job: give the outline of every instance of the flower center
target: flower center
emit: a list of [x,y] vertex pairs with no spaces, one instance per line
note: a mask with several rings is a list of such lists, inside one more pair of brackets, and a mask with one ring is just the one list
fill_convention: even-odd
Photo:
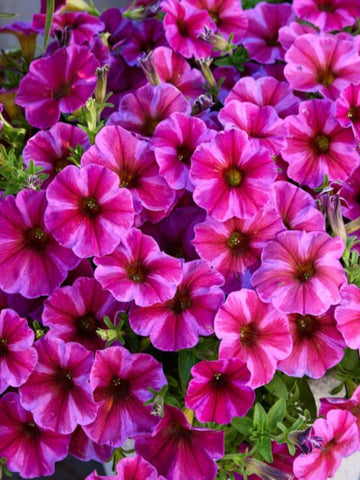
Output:
[[0,338],[0,358],[6,355],[8,351],[8,346],[7,348],[8,340],[5,338]]
[[240,342],[245,345],[249,346],[253,345],[256,341],[258,337],[258,331],[256,327],[253,323],[252,323],[242,326],[240,332]]
[[137,283],[142,283],[144,282],[147,275],[147,271],[145,267],[142,263],[138,262],[135,262],[127,266],[127,277]]
[[177,156],[178,160],[186,165],[189,165],[194,150],[191,148],[186,144],[182,144],[177,147]]
[[330,70],[325,70],[318,73],[318,77],[317,80],[318,82],[326,87],[331,86],[334,81],[336,78],[335,74]]
[[60,386],[62,391],[66,392],[70,392],[74,388],[73,375],[71,371],[71,370],[65,368],[59,367],[58,367],[56,372],[54,376],[56,383],[56,384]]
[[226,242],[228,247],[232,250],[233,253],[240,253],[244,251],[248,248],[249,244],[249,237],[248,235],[238,231],[234,231],[227,240]]
[[192,433],[190,429],[187,428],[180,424],[175,424],[171,427],[170,428],[170,432],[171,434],[178,443],[190,441],[192,437]]
[[120,187],[127,188],[132,189],[130,188],[135,188],[138,186],[138,182],[139,176],[136,172],[131,172],[127,170],[123,170],[118,173],[120,180]]
[[274,35],[266,38],[266,42],[267,46],[272,47],[277,47],[281,46],[281,45],[278,39],[278,34],[276,34]]
[[356,122],[360,120],[360,113],[359,108],[355,106],[351,106],[349,109],[347,116],[352,122]]
[[173,312],[177,315],[190,308],[192,304],[191,298],[188,291],[184,290],[177,290],[177,291],[174,298],[168,302],[168,305]]
[[94,337],[98,326],[98,323],[95,317],[92,313],[86,313],[86,314],[80,317],[76,318],[75,323],[75,325],[78,335],[82,337]]
[[300,316],[302,315],[297,315],[296,320],[297,330],[300,337],[306,337],[311,338],[319,329],[319,323],[315,316],[310,315]]
[[239,169],[239,168],[235,166],[232,166],[225,170],[224,176],[226,183],[229,187],[237,187],[241,184],[243,177],[242,173]]
[[68,157],[70,153],[71,152],[66,152],[61,158],[57,159],[54,163],[54,170],[56,174],[58,173],[66,167],[66,166],[71,165],[74,163],[69,160],[68,161]]
[[116,400],[123,399],[125,400],[129,398],[130,384],[128,380],[119,378],[120,377],[114,376],[113,376],[110,383],[107,388],[108,397],[109,396],[110,396],[116,399]]
[[100,211],[100,205],[94,197],[90,196],[88,197],[83,197],[80,201],[80,209],[83,214],[91,218],[95,218],[98,214]]
[[331,13],[335,11],[335,7],[332,2],[324,1],[326,2],[318,2],[321,3],[317,5],[318,9],[321,11],[327,12]]
[[44,251],[48,242],[48,235],[39,227],[35,227],[25,233],[25,242],[27,246],[34,250],[40,251]]
[[178,33],[179,31],[180,36],[185,37],[189,36],[188,33],[188,25],[181,19],[177,19],[176,24],[176,25],[178,29]]
[[227,384],[227,380],[226,375],[225,375],[221,373],[215,373],[210,382],[209,381],[211,387],[216,390],[224,388]]
[[142,125],[141,130],[141,134],[147,137],[152,137],[157,126],[162,120],[162,118],[155,118],[148,116],[146,116]]
[[323,134],[319,134],[313,139],[313,144],[317,153],[320,154],[325,153],[329,151],[330,141],[329,137]]
[[214,21],[216,25],[219,25],[220,22],[220,18],[218,12],[214,11],[208,11],[208,12],[210,16]]
[[299,263],[296,268],[295,278],[297,279],[302,283],[304,283],[308,281],[314,276],[316,272],[314,266],[312,262],[308,262],[304,263]]
[[39,437],[41,433],[41,432],[37,425],[33,422],[22,423],[22,429],[23,433],[33,439],[35,439]]
[[65,83],[65,84],[60,85],[55,91],[53,94],[53,98],[58,101],[65,97],[69,96],[71,92],[71,85]]

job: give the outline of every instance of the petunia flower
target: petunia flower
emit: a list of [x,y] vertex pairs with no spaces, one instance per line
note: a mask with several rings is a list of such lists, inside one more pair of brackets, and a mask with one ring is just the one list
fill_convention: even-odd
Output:
[[339,96],[336,100],[335,105],[335,118],[341,126],[345,128],[351,126],[353,130],[355,136],[358,140],[360,137],[360,85],[355,85],[351,84],[341,91]]
[[235,417],[240,417],[244,416],[253,404],[255,397],[254,391],[246,385],[250,379],[250,373],[244,362],[235,357],[227,359],[211,361],[204,360],[194,365],[191,370],[191,374],[194,378],[190,381],[185,398],[185,405],[195,411],[196,418],[201,422],[214,422],[222,424],[227,424]]
[[43,129],[53,126],[60,119],[60,113],[71,113],[84,105],[95,89],[97,79],[95,71],[99,64],[87,47],[72,45],[74,46],[60,48],[53,55],[34,60],[30,65],[29,71],[21,81],[16,98],[16,103],[25,108],[25,116],[30,125]]
[[191,427],[185,416],[179,409],[168,405],[165,409],[165,415],[150,434],[137,437],[135,441],[135,451],[153,465],[161,475],[165,476],[169,480],[179,480],[183,478],[193,478],[199,480],[214,480],[217,473],[217,467],[215,461],[224,455],[224,432],[207,429]]
[[107,461],[111,456],[112,452],[112,448],[107,445],[101,445],[95,442],[88,437],[85,433],[81,425],[78,425],[72,434],[69,446],[69,454],[83,461],[88,461],[95,460],[103,463]]
[[25,383],[29,376],[33,371],[37,362],[38,356],[36,350],[33,346],[34,340],[34,332],[29,327],[26,319],[21,317],[11,308],[0,309],[0,394],[4,392],[9,386],[18,387]]
[[174,295],[182,277],[180,260],[174,258],[161,252],[155,240],[136,229],[131,229],[127,234],[123,235],[121,243],[112,254],[99,258],[95,257],[94,261],[97,266],[95,273],[95,277],[104,288],[109,290],[118,301],[126,301],[134,300],[137,305],[145,307],[171,299]]
[[236,129],[232,129],[225,132],[218,133],[211,142],[200,145],[193,155],[190,171],[190,179],[194,186],[194,201],[201,207],[206,209],[207,213],[219,221],[225,221],[233,217],[242,218],[249,217],[255,214],[259,208],[265,206],[269,199],[269,189],[276,176],[275,166],[269,153],[264,149],[255,150],[251,148],[246,134]]
[[287,317],[281,312],[270,305],[262,302],[254,290],[242,289],[238,291],[230,293],[225,302],[220,308],[215,318],[215,332],[217,337],[221,339],[219,354],[220,359],[236,357],[246,364],[251,373],[251,377],[248,385],[252,388],[256,388],[269,382],[273,377],[279,360],[286,358],[291,352],[292,344]]
[[298,37],[304,34],[310,33],[317,34],[319,33],[315,26],[308,24],[304,23],[300,23],[296,21],[293,21],[286,25],[280,28],[278,35],[279,41],[284,49],[284,50],[288,50],[294,42]]
[[38,355],[38,362],[34,371],[25,384],[20,387],[19,391],[22,406],[33,413],[35,422],[42,427],[60,433],[67,434],[73,432],[78,424],[83,425],[91,423],[95,419],[97,412],[97,407],[94,403],[89,383],[89,377],[93,362],[93,354],[80,344],[73,342],[66,343],[62,340],[46,335],[35,344]]
[[112,50],[116,44],[116,48],[120,47],[127,39],[132,33],[134,27],[132,22],[130,19],[123,17],[121,9],[117,8],[109,8],[104,11],[100,14],[100,19],[105,25],[104,31],[109,34],[107,39],[107,43]]
[[160,363],[148,354],[132,354],[121,346],[113,346],[96,352],[95,360],[90,377],[90,383],[98,409],[98,413],[94,422],[89,425],[84,426],[85,433],[94,441],[101,444],[105,444],[115,447],[121,446],[127,438],[142,433],[151,431],[158,422],[157,416],[151,415],[151,406],[143,404],[152,397],[149,387],[155,390],[160,390],[167,382]]
[[359,313],[360,306],[359,302],[360,296],[360,288],[353,284],[345,285],[340,289],[341,300],[335,311],[335,316],[338,330],[340,331],[344,338],[347,346],[353,349],[360,349],[360,342]]
[[89,475],[85,480],[161,480],[158,476],[156,468],[149,463],[140,456],[136,455],[136,456],[128,458],[122,458],[116,465],[116,473],[112,476],[98,476],[96,471]]
[[77,166],[70,165],[60,172],[49,186],[47,190],[48,205],[45,215],[45,222],[47,226],[61,245],[71,248],[78,257],[84,258],[96,255],[100,256],[113,252],[119,242],[121,234],[132,226],[134,215],[131,195],[126,189],[120,188],[118,176],[107,168],[96,165],[83,166],[80,170]]
[[339,261],[345,246],[339,237],[333,238],[324,232],[286,231],[278,234],[275,240],[269,242],[263,249],[261,266],[253,275],[251,280],[252,284],[257,291],[262,301],[270,302],[281,311],[287,313],[298,313],[302,315],[320,315],[326,312],[331,305],[337,305],[340,301],[340,287],[347,280],[344,271]]
[[79,260],[72,251],[59,245],[48,229],[44,224],[44,213],[47,205],[45,191],[38,191],[26,189],[19,192],[16,197],[9,195],[0,202],[0,229],[1,233],[0,244],[0,286],[6,293],[19,293],[28,299],[51,294],[65,279],[68,271],[77,266]]
[[10,471],[19,472],[23,478],[30,478],[46,476],[53,474],[55,470],[55,462],[59,461],[65,458],[68,452],[70,436],[51,431],[40,426],[34,421],[32,413],[24,409],[20,403],[19,396],[16,392],[9,392],[0,398],[0,455],[7,458],[6,466]]
[[177,288],[174,297],[163,303],[157,303],[146,308],[142,308],[135,305],[130,306],[129,319],[130,326],[137,334],[150,337],[151,342],[158,350],[175,351],[185,348],[191,348],[199,342],[199,335],[207,336],[213,333],[213,321],[218,308],[224,300],[224,294],[220,287],[223,283],[223,277],[217,272],[212,270],[205,261],[195,260],[182,265],[183,277]]

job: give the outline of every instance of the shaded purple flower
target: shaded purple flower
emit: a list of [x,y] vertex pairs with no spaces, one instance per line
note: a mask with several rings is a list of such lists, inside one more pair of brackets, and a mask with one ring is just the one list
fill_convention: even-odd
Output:
[[109,290],[117,300],[126,302],[132,300],[138,305],[144,307],[169,300],[175,295],[176,289],[182,278],[181,261],[161,252],[155,240],[136,229],[131,229],[127,234],[123,235],[121,243],[112,254],[99,258],[95,257],[94,261],[97,266],[95,273],[95,277],[105,289]]
[[149,336],[152,343],[157,349],[168,351],[175,351],[185,348],[190,348],[198,343],[199,335],[207,336],[213,333],[213,321],[218,308],[224,299],[224,294],[220,287],[223,283],[223,278],[219,273],[212,270],[207,263],[201,260],[195,260],[182,264],[183,278],[178,286],[174,297],[163,303],[157,303],[146,308],[138,307],[134,305],[130,306],[129,318],[130,326],[138,335]]
[[92,424],[84,426],[85,433],[97,443],[110,445],[114,447],[121,446],[127,438],[142,433],[151,431],[158,422],[158,418],[151,414],[151,406],[143,404],[152,397],[149,387],[155,390],[160,390],[167,382],[160,363],[155,360],[150,354],[132,354],[121,346],[114,346],[96,352],[95,360],[90,377],[90,384],[94,394],[94,398],[98,406],[98,415]]
[[58,289],[46,299],[42,319],[44,325],[51,328],[48,334],[49,338],[54,336],[68,342],[76,342],[84,345],[87,349],[95,351],[104,347],[104,341],[100,339],[96,332],[97,328],[106,328],[103,321],[104,315],[108,316],[113,323],[117,324],[116,314],[120,310],[122,310],[121,306],[113,297],[110,292],[104,291],[99,283],[94,278],[79,278],[70,286],[66,286]]
[[2,309],[0,312],[0,394],[4,392],[8,386],[17,387],[25,383],[29,376],[33,371],[37,362],[37,352],[33,346],[34,338],[34,332],[29,328],[26,318],[20,318],[18,314],[12,309]]
[[132,225],[134,216],[131,195],[126,189],[120,188],[118,176],[107,168],[96,165],[90,165],[80,168],[70,165],[60,172],[49,186],[47,190],[48,205],[45,215],[46,224],[60,244],[71,248],[77,256],[84,258],[96,255],[100,256],[110,253],[115,249],[119,242],[120,235]]
[[241,417],[245,415],[252,405],[255,399],[255,393],[247,384],[250,379],[250,373],[244,362],[236,358],[231,358],[222,360],[208,361],[204,360],[194,365],[191,370],[191,373],[194,378],[190,381],[185,398],[185,405],[195,411],[196,418],[201,422],[214,422],[222,424],[227,424],[235,417]]
[[1,233],[0,246],[0,286],[6,293],[19,293],[28,298],[33,298],[52,293],[65,279],[68,271],[75,267],[79,263],[79,259],[74,255],[72,251],[59,245],[44,224],[44,213],[47,205],[45,191],[38,191],[27,189],[19,192],[16,197],[8,196],[0,202],[0,229]]
[[52,55],[35,60],[31,63],[29,71],[21,81],[16,98],[16,103],[24,107],[27,121],[33,126],[44,129],[52,126],[60,119],[60,113],[71,113],[84,105],[87,100],[95,90],[97,77],[95,71],[99,64],[95,58],[89,51],[87,47],[74,46],[61,48]]
[[35,422],[40,426],[56,432],[65,434],[73,432],[78,424],[83,425],[91,423],[96,418],[97,407],[94,403],[89,383],[89,376],[93,361],[93,354],[80,344],[73,342],[66,343],[62,340],[48,336],[39,339],[35,345],[38,355],[38,362],[35,370],[24,385],[19,390],[22,405],[33,413]]
[[353,284],[345,285],[340,289],[341,300],[335,311],[335,316],[338,330],[340,331],[344,338],[347,346],[353,349],[360,349],[360,339],[359,316],[360,305],[359,301],[360,297],[360,288]]
[[337,305],[340,301],[339,289],[346,280],[346,276],[343,268],[339,261],[344,249],[343,241],[338,237],[334,238],[323,232],[286,231],[277,235],[276,240],[270,242],[264,247],[261,266],[252,276],[252,284],[257,291],[261,299],[266,302],[272,302],[275,307],[286,313],[298,313],[302,315],[320,315],[326,312],[331,305]]
[[122,43],[122,47],[121,52],[124,58],[130,66],[138,65],[138,58],[148,53],[156,48],[167,44],[165,37],[165,34],[162,22],[154,19],[146,19],[136,24],[131,34],[128,38],[126,42]]
[[128,18],[123,17],[121,9],[116,8],[107,8],[100,16],[101,21],[105,24],[104,31],[110,34],[107,40],[108,45],[112,48],[116,45],[116,48],[120,47],[131,35],[134,27],[132,22]]
[[177,408],[170,406],[166,406],[164,416],[151,434],[137,437],[135,441],[135,451],[147,460],[163,475],[169,480],[179,480],[183,478],[195,478],[199,480],[214,480],[217,473],[217,468],[214,460],[220,459],[224,454],[224,432],[191,427],[183,413]]
[[53,474],[55,469],[55,462],[63,459],[67,455],[70,438],[70,435],[65,435],[45,429],[34,422],[32,413],[26,410],[21,406],[18,394],[14,392],[10,392],[0,398],[0,455],[7,458],[6,464],[10,471],[19,472],[22,477],[27,478],[41,477]]

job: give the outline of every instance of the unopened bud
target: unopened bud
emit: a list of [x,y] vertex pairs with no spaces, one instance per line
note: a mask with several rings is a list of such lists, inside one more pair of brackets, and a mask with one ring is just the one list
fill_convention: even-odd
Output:
[[227,41],[219,34],[216,33],[211,29],[205,25],[204,28],[205,30],[206,31],[198,36],[207,43],[211,45],[214,49],[222,51],[226,51],[229,49],[229,45]]
[[325,214],[329,222],[333,232],[336,236],[340,237],[346,247],[347,241],[347,234],[341,210],[341,200],[339,194],[332,194],[324,193],[319,195],[320,201]]
[[109,66],[110,65],[106,64],[102,67],[100,67],[96,69],[97,80],[97,84],[95,94],[95,98],[98,103],[98,104],[102,105],[104,101],[106,95],[107,83],[107,79],[109,70]]
[[260,477],[264,480],[290,480],[294,478],[292,474],[285,473],[278,469],[268,465],[256,459],[248,457],[244,459],[244,464],[250,473],[254,474]]
[[160,80],[157,73],[154,63],[153,58],[153,51],[151,51],[147,54],[142,55],[144,56],[138,58],[138,60],[145,74],[147,79],[151,85],[156,86],[160,84]]
[[202,58],[198,60],[198,64],[207,84],[210,89],[216,89],[216,81],[212,72],[210,68],[210,66],[213,60],[210,56],[206,58]]

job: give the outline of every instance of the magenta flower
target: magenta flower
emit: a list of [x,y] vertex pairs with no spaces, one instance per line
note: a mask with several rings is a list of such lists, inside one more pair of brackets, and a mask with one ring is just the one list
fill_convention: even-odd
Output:
[[210,28],[214,28],[215,24],[206,10],[200,10],[194,7],[190,4],[186,2],[179,2],[176,0],[166,0],[162,2],[161,7],[165,14],[163,22],[167,41],[172,48],[186,58],[190,58],[194,56],[197,59],[210,55],[212,47],[198,37],[204,30],[204,24]]
[[141,457],[137,455],[134,457],[121,459],[116,465],[116,473],[112,476],[98,476],[96,471],[91,474],[84,480],[108,480],[160,480],[160,476],[159,478],[155,467]]
[[96,137],[95,143],[83,156],[81,162],[83,166],[94,164],[104,166],[113,171],[119,176],[121,187],[128,189],[132,196],[135,211],[138,213],[144,208],[156,211],[162,211],[167,209],[174,201],[175,194],[165,181],[159,174],[159,170],[155,160],[154,154],[148,147],[148,142],[142,141],[138,139],[128,131],[119,126],[112,125],[103,127]]
[[257,79],[246,76],[237,81],[225,101],[225,106],[232,100],[236,100],[240,102],[247,102],[252,103],[260,107],[271,106],[275,109],[280,118],[284,118],[289,115],[298,113],[298,106],[300,102],[299,98],[294,95],[287,82],[281,82],[272,77],[261,77]]
[[169,83],[165,83],[155,86],[148,84],[139,88],[134,92],[124,95],[120,101],[118,111],[109,117],[108,125],[118,125],[134,133],[144,137],[151,137],[156,127],[159,123],[167,118],[174,112],[178,112],[189,113],[190,109],[189,102],[179,90]]
[[155,240],[136,229],[131,229],[127,234],[123,235],[121,243],[113,253],[104,257],[94,259],[96,266],[95,277],[105,289],[109,290],[117,300],[126,302],[134,299],[136,305],[145,307],[171,299],[175,294],[177,286],[180,282],[182,277],[180,261],[161,252]]
[[74,46],[61,48],[52,55],[35,60],[30,64],[29,72],[20,83],[16,99],[16,103],[24,107],[27,121],[33,126],[44,129],[52,126],[60,119],[60,113],[71,113],[84,105],[96,88],[96,76],[95,71],[99,63],[86,47]]
[[80,425],[78,425],[72,434],[69,446],[69,454],[81,460],[85,461],[96,460],[103,463],[107,461],[111,456],[112,452],[112,448],[107,445],[101,445],[91,440],[85,433]]
[[322,32],[331,32],[335,30],[341,31],[344,27],[353,25],[360,16],[360,0],[294,0],[293,5],[294,12],[300,20],[304,20],[313,24],[318,27]]
[[104,347],[104,341],[100,339],[96,332],[97,328],[106,328],[103,319],[105,315],[109,317],[111,321],[117,323],[116,319],[116,315],[121,308],[121,306],[113,297],[110,292],[104,291],[99,283],[94,278],[79,278],[70,286],[66,286],[58,289],[45,300],[42,319],[44,325],[50,327],[48,337],[56,337],[68,342],[76,342],[82,344],[89,350],[95,351]]
[[73,125],[64,123],[57,123],[46,131],[40,131],[30,138],[24,148],[22,154],[25,165],[29,165],[30,160],[33,160],[36,166],[43,168],[42,172],[48,175],[45,186],[65,167],[74,163],[69,158],[71,155],[71,148],[75,149],[77,145],[82,145],[86,151],[90,145],[89,140],[85,132],[79,128]]
[[73,432],[78,424],[83,425],[88,424],[96,418],[97,407],[94,403],[89,383],[89,376],[93,361],[93,354],[80,344],[73,342],[66,343],[62,340],[52,337],[46,336],[35,343],[38,354],[38,363],[35,370],[24,385],[19,388],[21,404],[33,413],[35,422],[42,427],[56,432],[65,434]]
[[41,477],[53,474],[55,469],[55,462],[63,459],[67,455],[70,438],[70,436],[47,430],[37,425],[33,418],[32,413],[26,410],[21,406],[18,394],[14,392],[10,392],[0,398],[0,455],[7,458],[6,465],[10,471],[19,472],[22,477],[27,478]]
[[189,179],[189,170],[192,156],[197,146],[212,139],[215,132],[208,129],[203,121],[197,118],[187,116],[183,113],[173,113],[170,117],[159,124],[156,128],[151,142],[159,168],[159,173],[163,176],[170,187],[177,190],[185,188],[192,191],[193,187]]
[[359,305],[360,294],[360,290],[356,285],[350,284],[352,285],[345,285],[340,289],[341,300],[335,311],[335,316],[338,330],[341,332],[345,340],[347,346],[353,349],[360,349],[360,338],[359,317],[360,303]]
[[359,166],[359,156],[356,150],[357,142],[351,130],[342,128],[333,117],[333,101],[316,99],[302,102],[298,116],[290,116],[286,119],[289,129],[289,135],[286,148],[281,152],[284,160],[289,163],[288,176],[301,185],[306,185],[312,188],[318,187],[322,182],[326,174],[330,181],[342,181],[349,177],[354,170]]
[[278,369],[291,376],[301,377],[305,375],[312,378],[319,378],[323,377],[326,371],[340,362],[343,357],[345,344],[339,331],[337,330],[334,315],[334,309],[332,308],[320,316],[293,314],[289,315],[290,332],[293,342],[293,348],[291,354],[286,358],[279,362]]
[[339,261],[344,248],[343,242],[339,237],[333,238],[324,232],[285,231],[277,235],[276,240],[269,242],[264,248],[262,255],[262,266],[252,275],[252,283],[262,300],[266,302],[272,302],[275,307],[286,313],[299,313],[303,315],[320,315],[326,312],[331,305],[337,305],[340,301],[339,287],[346,281],[344,270]]
[[275,238],[276,234],[283,230],[283,224],[273,207],[259,210],[253,217],[242,219],[232,218],[224,222],[218,222],[211,217],[207,217],[204,223],[198,223],[195,227],[195,237],[192,243],[201,258],[208,261],[212,266],[224,276],[225,280],[224,291],[228,293],[233,290],[237,290],[249,281],[250,273],[260,266],[260,255],[266,242]]
[[195,187],[194,194],[194,199],[197,204],[204,209],[218,221],[225,221],[233,217],[243,218],[252,216],[268,202],[270,185],[275,179],[276,175],[275,166],[269,153],[264,149],[256,150],[251,148],[245,133],[233,129],[226,132],[218,133],[211,142],[200,145],[193,155],[190,171],[190,179]]
[[320,401],[319,415],[327,416],[328,412],[331,410],[345,410],[349,412],[356,418],[356,422],[359,434],[360,436],[360,386],[358,386],[351,397],[348,399],[335,397],[325,398],[321,398]]
[[314,422],[312,435],[322,439],[321,446],[313,449],[310,453],[300,455],[295,458],[294,465],[294,473],[299,480],[324,480],[334,476],[343,458],[348,456],[355,452],[359,447],[359,436],[355,417],[347,411],[339,410],[331,410],[325,418],[319,418]]
[[311,195],[287,181],[277,181],[272,185],[275,207],[287,229],[292,230],[319,231],[325,231],[325,219],[321,212],[317,208],[315,200],[311,196]]
[[70,165],[60,172],[49,186],[47,190],[48,205],[45,215],[45,222],[47,226],[61,245],[71,248],[78,257],[84,258],[96,255],[101,256],[112,252],[118,244],[121,235],[132,226],[134,216],[131,195],[126,189],[120,188],[118,176],[107,168],[96,165],[90,165],[80,168]]
[[196,260],[183,264],[183,277],[173,298],[164,303],[158,303],[146,308],[137,307],[133,305],[130,307],[129,320],[131,328],[139,335],[150,336],[151,343],[160,350],[171,351],[192,347],[198,343],[199,335],[207,336],[213,333],[213,323],[215,315],[224,298],[224,294],[220,287],[223,283],[223,278],[219,273],[212,270],[207,263],[201,260]]
[[283,60],[285,52],[278,40],[278,32],[281,27],[289,23],[294,17],[293,11],[291,5],[286,3],[282,4],[271,4],[264,2],[260,2],[255,8],[246,10],[248,18],[248,28],[246,36],[243,40],[243,44],[248,51],[250,58],[260,63],[270,64],[274,63],[278,60]]
[[40,192],[28,189],[19,192],[16,197],[8,196],[0,202],[0,229],[1,233],[0,246],[0,286],[6,293],[19,293],[28,298],[32,298],[51,294],[65,279],[68,271],[76,266],[79,262],[72,251],[59,245],[44,224],[44,212],[47,204],[44,191]]
[[217,468],[214,460],[220,459],[224,454],[224,432],[191,427],[183,413],[177,408],[170,406],[166,406],[164,416],[150,435],[144,435],[135,439],[135,451],[146,459],[156,468],[158,472],[169,480],[178,480],[182,478],[192,478],[204,480],[214,480],[217,473]]
[[293,44],[286,53],[285,58],[287,65],[285,66],[284,73],[291,87],[295,90],[310,92],[319,92],[332,99],[337,97],[340,91],[346,87],[351,83],[358,84],[360,81],[358,74],[360,67],[360,59],[353,42],[339,38],[339,36],[331,35],[318,35],[309,33],[300,36]]
[[340,92],[340,94],[335,103],[335,117],[341,126],[345,128],[351,126],[353,130],[355,136],[358,140],[360,137],[360,85],[355,86],[351,84]]
[[108,38],[107,37],[107,42],[111,49],[116,45],[116,48],[121,46],[127,39],[132,33],[134,27],[132,21],[122,16],[122,11],[118,8],[107,8],[100,16],[101,21],[104,23],[105,27],[104,31],[110,34]]
[[136,24],[131,34],[124,44],[122,41],[122,47],[121,52],[124,58],[130,66],[138,65],[138,58],[148,53],[156,48],[167,44],[163,25],[161,21],[153,19],[146,19]]
[[190,381],[185,398],[185,405],[195,411],[196,418],[201,422],[214,422],[222,424],[227,424],[235,417],[240,417],[244,416],[253,404],[255,397],[254,391],[246,385],[250,379],[250,372],[244,363],[237,358],[223,359],[225,360],[208,361],[204,360],[194,365],[191,370],[191,373],[194,378]]
[[239,291],[230,293],[225,302],[220,308],[215,318],[215,332],[217,337],[221,339],[219,354],[220,359],[236,357],[245,363],[251,373],[251,378],[248,384],[251,388],[256,388],[269,382],[274,374],[279,360],[286,358],[291,352],[292,344],[287,317],[281,312],[270,305],[261,301],[254,290],[242,289]]
[[250,144],[254,149],[258,149],[263,146],[273,155],[279,154],[286,144],[286,138],[288,131],[285,123],[278,115],[275,109],[269,105],[261,107],[252,103],[233,100],[225,105],[219,113],[219,119],[226,130],[234,127],[243,131],[247,134]]
[[278,36],[279,41],[284,49],[287,51],[298,37],[304,34],[310,33],[317,34],[319,33],[315,26],[308,24],[299,23],[296,21],[292,21],[287,25],[280,28]]
[[360,195],[360,167],[358,167],[344,183],[341,192],[341,197],[343,197],[346,205],[342,206],[346,217],[352,220],[357,219],[360,215],[360,205],[359,201]]
[[160,364],[149,354],[132,354],[119,345],[96,351],[95,360],[90,377],[90,384],[93,391],[95,400],[99,408],[97,417],[93,423],[84,427],[85,433],[97,443],[110,445],[114,447],[121,446],[127,438],[142,433],[151,431],[158,422],[158,418],[151,414],[151,406],[143,404],[152,397],[149,387],[155,390],[160,390],[167,382]]
[[12,309],[0,309],[0,394],[4,392],[9,386],[18,387],[26,382],[29,376],[33,371],[37,362],[37,351],[33,348],[34,336],[34,332],[29,327],[25,318],[20,318],[18,314]]

